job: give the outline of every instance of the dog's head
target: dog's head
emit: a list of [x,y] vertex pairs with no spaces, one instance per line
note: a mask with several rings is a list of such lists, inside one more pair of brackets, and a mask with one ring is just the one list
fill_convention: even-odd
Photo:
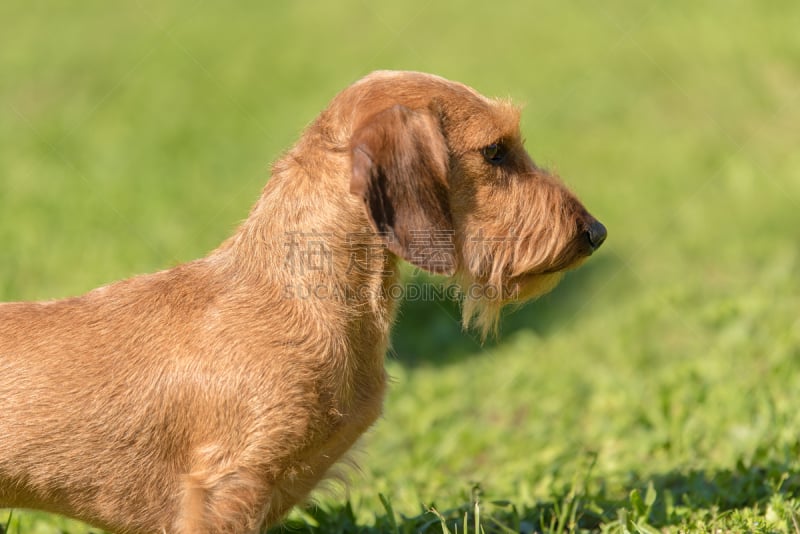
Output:
[[427,271],[457,276],[464,292],[464,325],[474,320],[484,334],[493,328],[503,304],[536,297],[554,288],[564,271],[578,266],[605,241],[606,229],[555,176],[536,166],[525,150],[519,129],[519,110],[508,102],[490,99],[461,84],[427,74],[403,72],[377,72],[359,81],[337,97],[333,106],[350,115],[349,147],[352,161],[351,192],[363,199],[368,219],[384,237],[392,253]]

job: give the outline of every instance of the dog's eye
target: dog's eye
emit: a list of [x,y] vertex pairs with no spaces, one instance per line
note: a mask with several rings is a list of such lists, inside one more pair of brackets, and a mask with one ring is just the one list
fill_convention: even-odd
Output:
[[481,153],[487,162],[496,165],[500,164],[505,159],[507,152],[506,148],[503,144],[498,142],[499,143],[493,143],[481,149]]

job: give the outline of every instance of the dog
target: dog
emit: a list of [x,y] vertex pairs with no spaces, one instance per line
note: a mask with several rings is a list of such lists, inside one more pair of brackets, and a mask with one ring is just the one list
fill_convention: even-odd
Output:
[[577,267],[603,243],[607,232],[557,177],[536,166],[524,149],[519,129],[519,110],[509,102],[485,97],[465,85],[424,73],[378,71],[343,90],[272,167],[272,175],[255,206],[234,234],[206,257],[164,271],[120,281],[62,301],[0,304],[0,506],[39,509],[67,515],[117,533],[251,533],[277,522],[308,494],[380,414],[387,381],[383,361],[399,299],[392,292],[401,259],[427,271],[453,277],[463,290],[463,322],[490,334],[504,303],[525,301],[552,289],[564,271]]

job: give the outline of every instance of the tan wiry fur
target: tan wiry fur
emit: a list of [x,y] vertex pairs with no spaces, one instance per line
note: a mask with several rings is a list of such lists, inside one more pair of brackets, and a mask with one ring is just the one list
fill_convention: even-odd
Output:
[[[521,146],[518,110],[506,102],[487,99],[466,86],[423,73],[376,72],[340,93],[293,147],[274,164],[272,176],[247,219],[232,237],[204,258],[165,271],[121,281],[76,297],[57,301],[0,304],[0,506],[42,509],[71,516],[119,533],[249,533],[276,522],[308,493],[379,415],[386,383],[383,361],[397,302],[386,293],[397,280],[398,257],[434,272],[455,276],[465,289],[464,322],[473,319],[484,333],[492,328],[502,304],[535,296],[553,287],[563,270],[577,266],[602,240],[586,238],[590,228],[602,228],[558,180],[536,167]],[[450,239],[452,247],[437,260],[416,242],[422,232]],[[502,161],[490,162],[484,149],[496,142],[503,146]],[[314,250],[320,250],[324,261],[313,267]],[[503,298],[491,298],[486,288],[498,290]],[[313,297],[298,292],[298,288],[314,288]]]

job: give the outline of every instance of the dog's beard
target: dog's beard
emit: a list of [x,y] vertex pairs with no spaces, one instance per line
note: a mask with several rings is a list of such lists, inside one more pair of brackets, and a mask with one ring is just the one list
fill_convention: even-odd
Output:
[[558,234],[552,235],[540,231],[539,235],[522,238],[488,240],[489,246],[484,242],[481,247],[470,247],[466,250],[468,261],[463,262],[464,267],[458,271],[456,279],[462,289],[462,323],[465,328],[475,327],[484,341],[490,333],[496,334],[502,309],[507,304],[521,304],[551,291],[563,277],[563,272],[578,265],[583,259],[571,245],[571,241]]
[[457,277],[458,282],[461,287],[463,297],[462,304],[462,324],[465,329],[474,328],[480,333],[481,339],[485,341],[489,334],[496,334],[502,310],[506,305],[519,305],[545,294],[553,289],[563,277],[563,271],[543,274],[528,274],[497,282],[477,283],[467,275],[462,274]]

